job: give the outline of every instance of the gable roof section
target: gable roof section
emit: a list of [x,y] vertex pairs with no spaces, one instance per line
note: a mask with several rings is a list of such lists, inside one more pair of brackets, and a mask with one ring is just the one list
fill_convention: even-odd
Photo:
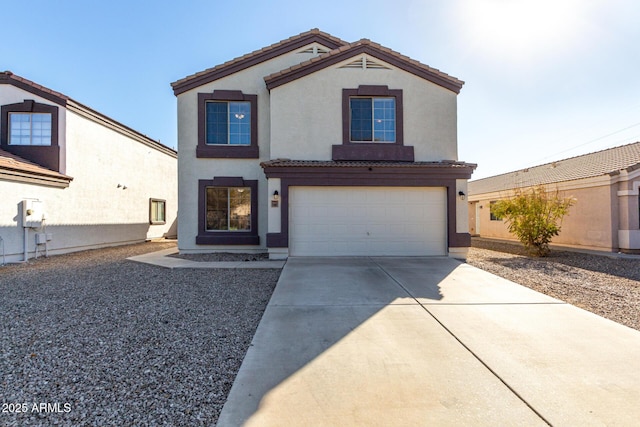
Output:
[[73,178],[68,176],[45,168],[6,151],[0,149],[0,180],[7,180],[33,183],[57,187],[68,187],[69,183]]
[[417,76],[443,87],[456,93],[460,92],[464,82],[437,69],[428,66],[365,38],[357,42],[338,47],[330,52],[265,77],[265,81],[269,90],[348,59],[361,54],[367,54]]
[[311,30],[289,38],[208,69],[186,77],[170,84],[173,89],[176,96],[187,91],[235,73],[255,65],[269,60],[304,46],[316,42],[333,50],[348,43],[316,28]]
[[621,146],[545,164],[508,173],[469,182],[469,194],[474,195],[523,188],[538,185],[552,184],[562,182],[607,175],[617,175],[623,170],[631,171],[640,168],[640,142]]
[[62,106],[66,106],[67,102],[70,98],[63,94],[52,90],[29,80],[14,74],[10,71],[0,72],[0,84],[9,84],[11,85],[32,93]]
[[27,79],[14,74],[10,71],[0,72],[0,84],[8,84],[16,87],[53,102],[70,110],[86,118],[111,129],[177,159],[177,152],[161,143],[152,139],[145,135],[109,117],[90,108],[59,92],[54,91]]

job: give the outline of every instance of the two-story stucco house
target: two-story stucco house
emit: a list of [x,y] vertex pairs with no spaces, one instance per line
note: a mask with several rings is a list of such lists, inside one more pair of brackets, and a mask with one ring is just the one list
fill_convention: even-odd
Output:
[[445,256],[464,257],[470,244],[466,199],[467,183],[476,165],[457,161],[457,96],[464,82],[366,39],[351,43],[314,29],[172,83],[178,102],[179,223],[179,250],[184,253],[222,251],[269,252],[271,259],[292,256]]
[[75,251],[144,241],[149,239],[175,236],[177,211],[177,152],[65,95],[7,71],[0,74],[0,263],[24,261],[39,254],[58,254]]

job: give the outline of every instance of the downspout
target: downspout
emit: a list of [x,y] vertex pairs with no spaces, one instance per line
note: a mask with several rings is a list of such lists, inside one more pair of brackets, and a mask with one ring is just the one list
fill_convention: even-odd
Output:
[[5,256],[5,252],[4,241],[2,237],[0,235],[0,244],[2,247],[2,266],[6,265]]

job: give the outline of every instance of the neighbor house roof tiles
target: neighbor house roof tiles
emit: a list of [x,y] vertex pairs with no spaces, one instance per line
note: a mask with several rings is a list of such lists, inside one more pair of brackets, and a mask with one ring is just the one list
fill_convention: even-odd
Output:
[[617,175],[623,170],[633,170],[640,167],[640,142],[634,143],[583,155],[499,175],[469,182],[468,186],[469,194],[474,195],[515,189],[563,182],[606,175]]
[[152,139],[146,135],[135,130],[73,99],[66,95],[43,86],[15,74],[10,71],[0,72],[0,84],[6,84],[14,86],[39,96],[53,102],[94,121],[132,138],[148,146],[152,147],[172,156],[177,157],[177,152],[158,141]]
[[59,173],[43,167],[13,154],[0,149],[0,178],[8,179],[15,178],[34,177],[55,182],[68,182],[74,179],[72,177]]

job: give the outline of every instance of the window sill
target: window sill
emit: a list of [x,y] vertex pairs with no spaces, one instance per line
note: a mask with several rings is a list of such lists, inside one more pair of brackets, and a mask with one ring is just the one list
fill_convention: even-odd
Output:
[[215,234],[200,235],[196,236],[196,244],[203,245],[260,245],[260,239],[258,235],[242,235],[227,233],[221,233],[213,235]]
[[368,161],[405,161],[414,162],[414,147],[401,145],[394,143],[352,143],[343,145],[332,145],[332,160],[339,161],[353,160]]
[[205,146],[198,146],[196,150],[196,158],[259,158],[259,146],[237,146],[221,145],[211,146],[207,145]]

